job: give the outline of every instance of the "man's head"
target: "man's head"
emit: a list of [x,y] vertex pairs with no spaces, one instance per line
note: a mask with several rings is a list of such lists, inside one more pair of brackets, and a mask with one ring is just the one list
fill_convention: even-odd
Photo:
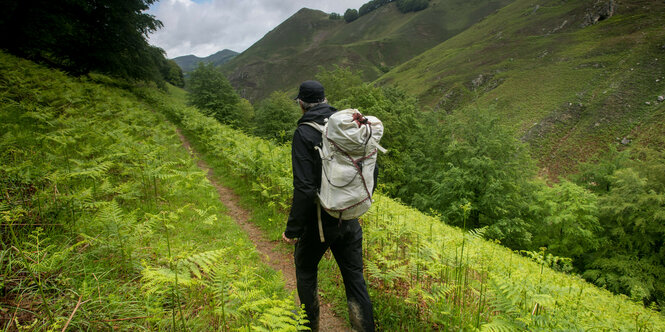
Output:
[[295,99],[308,103],[320,103],[325,100],[324,87],[317,81],[309,80],[303,82],[300,86],[298,95]]
[[320,83],[316,81],[309,80],[304,82],[300,85],[299,92],[298,96],[294,99],[298,101],[303,113],[307,111],[313,107],[323,103],[327,103],[327,99],[325,98],[324,89]]

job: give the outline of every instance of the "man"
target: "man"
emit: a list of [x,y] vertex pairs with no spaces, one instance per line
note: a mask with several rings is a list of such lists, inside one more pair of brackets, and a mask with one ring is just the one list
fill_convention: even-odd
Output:
[[[301,303],[305,305],[309,326],[314,331],[318,331],[319,319],[319,307],[317,287],[318,264],[326,250],[330,248],[340,269],[345,287],[350,318],[353,329],[359,331],[374,331],[374,325],[372,308],[363,274],[362,245],[362,230],[357,219],[340,221],[328,214],[316,204],[317,194],[321,181],[321,159],[315,147],[322,143],[322,134],[310,125],[300,125],[306,122],[315,122],[321,125],[337,110],[326,103],[323,85],[315,81],[305,81],[300,86],[297,100],[303,112],[293,137],[292,146],[293,186],[294,184],[293,201],[285,232],[281,235],[286,242],[295,245],[294,255],[296,268],[297,288]],[[321,242],[318,225],[317,209],[320,209],[321,218],[325,242]]]

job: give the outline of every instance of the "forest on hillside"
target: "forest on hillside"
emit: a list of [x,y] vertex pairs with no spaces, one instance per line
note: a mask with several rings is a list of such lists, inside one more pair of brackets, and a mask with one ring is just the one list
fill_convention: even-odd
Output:
[[[3,330],[111,329],[188,330],[303,330],[303,314],[286,288],[280,272],[268,267],[245,232],[234,222],[193,155],[183,149],[176,131],[189,138],[216,175],[241,196],[271,240],[279,237],[292,195],[289,145],[300,111],[289,92],[279,90],[255,104],[239,96],[219,67],[201,62],[185,81],[180,68],[145,38],[162,24],[143,12],[153,0],[128,0],[105,3],[42,1],[36,7],[14,0],[0,16],[0,27],[20,27],[21,39],[2,39],[0,62],[0,324]],[[583,329],[656,331],[665,328],[665,135],[651,137],[651,145],[611,145],[597,160],[584,164],[576,174],[554,180],[540,177],[529,147],[499,120],[491,107],[477,106],[464,117],[421,106],[417,98],[397,86],[364,83],[361,74],[347,67],[319,68],[315,78],[325,86],[331,105],[339,109],[356,108],[383,121],[386,131],[381,143],[391,152],[381,156],[377,203],[363,219],[367,276],[380,329],[492,330]],[[322,264],[322,287],[337,311],[346,306],[338,275],[330,258]],[[377,7],[385,1],[369,1]]]

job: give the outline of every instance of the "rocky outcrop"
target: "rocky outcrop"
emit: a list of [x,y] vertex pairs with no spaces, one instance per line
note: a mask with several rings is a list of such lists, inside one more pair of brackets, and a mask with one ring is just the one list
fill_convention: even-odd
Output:
[[616,0],[598,0],[592,7],[587,9],[583,20],[582,27],[590,26],[611,17],[615,14],[616,8]]

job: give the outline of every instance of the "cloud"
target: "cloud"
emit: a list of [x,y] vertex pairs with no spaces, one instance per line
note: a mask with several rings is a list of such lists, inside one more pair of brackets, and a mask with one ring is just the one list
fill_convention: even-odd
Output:
[[300,9],[304,7],[321,10],[325,12],[336,12],[342,14],[348,7],[357,9],[368,0],[210,0],[162,0],[151,7],[147,12],[163,22],[164,27],[149,37],[149,43],[162,48],[166,51],[169,58],[190,54],[204,57],[224,49],[230,49],[238,52],[242,52]]

